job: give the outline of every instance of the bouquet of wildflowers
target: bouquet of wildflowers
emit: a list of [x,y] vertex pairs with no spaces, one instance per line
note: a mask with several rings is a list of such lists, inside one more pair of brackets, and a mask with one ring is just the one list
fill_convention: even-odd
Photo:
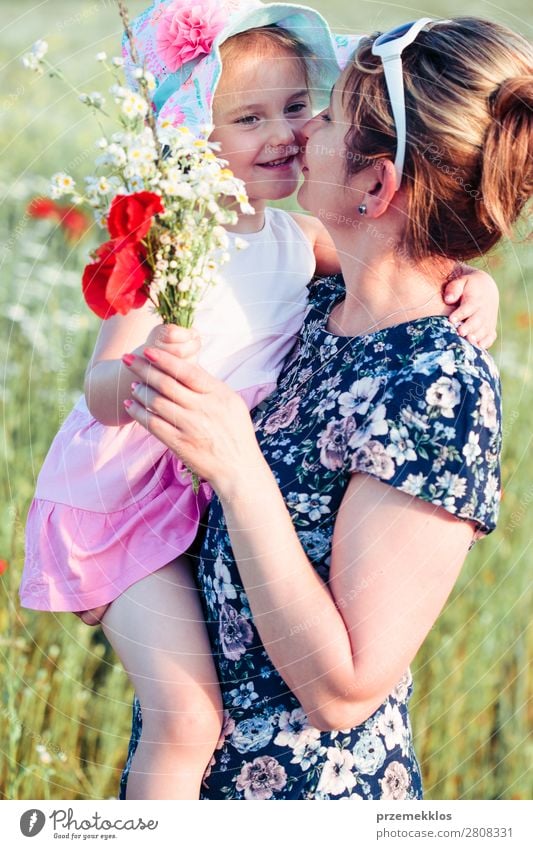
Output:
[[[208,287],[217,281],[217,269],[229,259],[228,239],[224,226],[237,221],[236,204],[243,213],[253,213],[242,181],[236,178],[216,154],[218,147],[207,140],[212,127],[205,127],[197,137],[184,126],[176,127],[168,123],[156,128],[150,95],[156,86],[151,72],[139,66],[134,70],[139,91],[127,87],[122,77],[123,58],[116,57],[109,62],[104,52],[95,57],[104,64],[114,79],[109,91],[119,125],[118,131],[103,134],[97,142],[96,173],[85,178],[85,191],[79,191],[69,174],[59,173],[53,176],[50,194],[53,199],[68,197],[73,204],[88,204],[93,210],[97,223],[108,230],[109,238],[96,249],[83,274],[83,294],[90,308],[103,319],[118,313],[125,314],[150,300],[163,322],[191,326],[196,305]],[[42,40],[35,43],[22,62],[31,70],[63,78],[61,72],[46,60],[47,44]],[[105,99],[100,92],[83,93],[69,84],[80,100],[93,110],[102,128],[102,116],[108,116]],[[134,60],[136,56],[124,4],[117,0]],[[245,243],[237,239],[236,248],[244,247]]]

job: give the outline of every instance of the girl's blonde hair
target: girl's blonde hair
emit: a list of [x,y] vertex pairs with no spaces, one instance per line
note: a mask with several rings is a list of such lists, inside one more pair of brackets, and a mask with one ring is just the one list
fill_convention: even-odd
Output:
[[230,37],[220,45],[220,52],[223,65],[227,65],[231,62],[238,63],[242,56],[244,50],[252,52],[259,56],[263,55],[268,56],[272,47],[277,48],[279,52],[284,52],[292,55],[299,62],[305,77],[307,88],[310,84],[310,64],[316,61],[316,57],[312,50],[287,30],[275,25],[270,25],[247,30]]
[[[415,261],[437,254],[451,259],[466,260],[485,253],[504,235],[508,235],[533,193],[533,48],[524,38],[501,25],[465,16],[421,32],[402,55],[407,119],[407,145],[403,184],[407,193],[407,222],[400,247]],[[346,172],[350,176],[384,157],[395,159],[396,132],[380,58],[371,54],[372,39],[365,39],[342,78],[343,101],[351,125],[346,137]]]

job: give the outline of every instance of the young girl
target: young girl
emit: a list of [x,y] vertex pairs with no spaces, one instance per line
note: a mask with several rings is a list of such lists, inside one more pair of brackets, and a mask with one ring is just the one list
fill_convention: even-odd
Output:
[[[134,759],[128,785],[128,798],[198,798],[201,779],[219,738],[222,715],[219,688],[190,565],[185,553],[194,540],[211,492],[205,483],[195,496],[187,474],[165,447],[129,418],[122,404],[131,395],[130,377],[120,358],[126,349],[138,355],[150,344],[188,354],[177,327],[163,327],[148,307],[104,322],[87,372],[85,394],[58,433],[42,469],[28,519],[26,563],[21,588],[22,604],[37,610],[81,611],[88,624],[99,622],[124,665],[140,699],[143,715],[143,736]],[[309,91],[321,73],[321,85],[329,93],[350,43],[344,39],[336,55],[325,22],[314,11],[288,6],[263,7],[229,0],[224,10],[230,22],[204,54],[188,61],[187,74],[171,52],[179,40],[173,28],[183,4],[158,3],[132,23],[139,52],[160,83],[154,97],[160,124],[168,120],[194,127],[214,121],[212,139],[221,143],[221,154],[246,185],[255,215],[241,217],[230,235],[235,247],[240,233],[249,244],[224,267],[224,284],[210,290],[199,307],[194,325],[202,340],[201,364],[243,394],[250,408],[271,393],[284,360],[301,325],[307,305],[307,285],[315,274],[331,274],[340,270],[333,247],[319,220],[266,207],[266,200],[278,200],[294,193],[299,176],[300,129],[311,118]],[[458,317],[469,318],[463,332],[479,325],[478,339],[489,341],[498,300],[493,286],[477,272],[468,277]],[[212,591],[219,601],[233,597],[227,567],[217,562]],[[465,280],[454,283],[446,290],[456,300]],[[215,26],[218,3],[209,21]]]

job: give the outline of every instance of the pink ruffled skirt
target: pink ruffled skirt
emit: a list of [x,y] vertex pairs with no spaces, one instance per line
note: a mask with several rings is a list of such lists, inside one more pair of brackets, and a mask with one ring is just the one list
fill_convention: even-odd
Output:
[[[86,610],[112,601],[133,584],[162,567],[186,551],[195,539],[201,519],[212,496],[212,489],[203,482],[197,495],[192,490],[190,474],[174,454],[136,422],[119,427],[107,427],[94,420],[82,397],[55,437],[41,470],[27,520],[25,561],[19,593],[23,607],[57,612]],[[239,391],[250,409],[270,393],[276,384],[265,384]]]
[[35,496],[29,511],[26,528],[26,555],[20,590],[21,604],[28,608],[52,611],[80,611],[111,602],[136,581],[165,565],[187,549],[195,538],[199,523],[212,494],[208,485],[203,483],[197,496],[192,489],[189,473],[166,447],[135,422],[121,427],[105,427],[92,418],[82,398],[68,417],[54,440],[39,475]]

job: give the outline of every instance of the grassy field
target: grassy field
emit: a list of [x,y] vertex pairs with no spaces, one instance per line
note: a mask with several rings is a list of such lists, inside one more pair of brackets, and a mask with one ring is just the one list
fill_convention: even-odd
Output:
[[[93,55],[103,49],[115,55],[120,28],[111,0],[39,0],[0,1],[3,14],[0,49],[3,71],[1,92],[0,243],[2,282],[0,293],[1,370],[0,585],[0,797],[11,799],[78,799],[114,797],[127,744],[132,691],[105,638],[68,615],[36,614],[18,607],[17,590],[23,558],[24,521],[40,465],[55,432],[80,392],[85,367],[98,326],[81,301],[79,274],[94,243],[92,234],[74,249],[50,223],[31,220],[25,211],[28,200],[46,189],[48,176],[61,168],[79,177],[89,173],[97,127],[58,81],[40,80],[22,69],[18,58],[36,38],[44,38],[70,77],[86,91],[105,87]],[[428,799],[531,799],[532,742],[531,507],[533,500],[530,399],[532,386],[531,351],[533,249],[506,243],[486,264],[501,285],[500,337],[492,350],[503,375],[505,412],[503,477],[505,489],[499,529],[470,554],[456,589],[413,665],[416,687],[411,716]],[[369,31],[426,14],[479,14],[505,22],[526,34],[532,34],[525,0],[508,1],[505,11],[488,2],[426,2],[422,7],[362,1],[349,11],[341,0],[312,4],[324,11],[338,30]],[[131,1],[131,12],[139,11],[145,4]]]

